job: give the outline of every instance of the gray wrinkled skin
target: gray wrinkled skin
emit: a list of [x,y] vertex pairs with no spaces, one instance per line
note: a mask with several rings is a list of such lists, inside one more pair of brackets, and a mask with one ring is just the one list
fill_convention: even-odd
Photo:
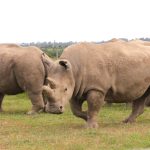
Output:
[[[129,102],[133,102],[132,108],[132,112],[128,118],[123,121],[126,123],[135,121],[136,117],[143,113],[144,106],[145,100],[150,94],[150,88],[149,90],[150,82],[150,44],[147,42],[136,40],[138,41],[133,41],[127,42],[120,40],[113,40],[106,43],[99,44],[87,43],[81,43],[72,45],[65,49],[60,58],[60,59],[55,62],[55,64],[48,68],[51,68],[48,73],[53,81],[54,85],[56,84],[55,88],[52,88],[51,94],[56,92],[58,97],[52,96],[54,101],[58,101],[64,106],[65,103],[70,100],[70,103],[73,114],[87,121],[87,127],[94,128],[98,128],[97,119],[97,115],[104,102],[105,101],[117,103]],[[87,101],[88,107],[87,111],[82,111],[82,105],[85,100]],[[67,88],[67,92],[63,89]]]
[[[5,94],[12,95],[13,95],[26,91],[32,103],[32,110],[27,113],[29,114],[33,114],[37,112],[42,110],[44,107],[43,97],[42,94],[43,86],[45,79],[45,70],[44,65],[41,58],[43,52],[39,49],[35,47],[23,47],[13,44],[0,44],[0,111],[2,111],[2,104],[3,98]],[[45,55],[50,62],[52,61]]]

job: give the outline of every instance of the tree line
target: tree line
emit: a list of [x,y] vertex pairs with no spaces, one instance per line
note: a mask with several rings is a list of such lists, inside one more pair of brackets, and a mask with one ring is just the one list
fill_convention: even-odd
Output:
[[[53,41],[55,42],[37,42],[25,43],[21,43],[22,46],[34,46],[38,47],[42,50],[48,55],[53,58],[58,58],[60,56],[64,49],[70,45],[77,43],[78,42],[71,42],[73,41],[65,42],[57,42]],[[140,38],[140,40],[149,41],[150,41],[150,38]],[[94,42],[97,43],[102,43],[107,41],[100,41],[98,42]],[[120,38],[123,40],[128,41],[128,39],[124,38]]]
[[77,43],[75,42],[71,42],[73,41],[67,42],[57,42],[53,41],[55,42],[37,42],[25,43],[21,43],[21,46],[34,46],[38,47],[51,57],[56,58],[58,58],[66,47],[70,45]]

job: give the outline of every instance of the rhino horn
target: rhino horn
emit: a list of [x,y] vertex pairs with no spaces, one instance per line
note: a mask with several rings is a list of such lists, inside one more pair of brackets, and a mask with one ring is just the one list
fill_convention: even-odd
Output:
[[52,93],[53,93],[52,89],[48,86],[45,86],[45,84],[42,88],[43,93],[45,93],[48,97],[52,97]]
[[51,89],[55,89],[57,86],[55,85],[57,85],[55,80],[54,80],[49,77],[47,78],[46,79]]

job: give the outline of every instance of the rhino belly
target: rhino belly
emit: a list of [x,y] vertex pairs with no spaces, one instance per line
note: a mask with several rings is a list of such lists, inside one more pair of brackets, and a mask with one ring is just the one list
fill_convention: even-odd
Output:
[[13,74],[10,72],[10,74],[8,75],[3,76],[3,78],[0,78],[0,93],[11,95],[13,95],[23,92],[23,91],[19,86]]
[[130,90],[127,89],[122,92],[118,91],[114,93],[112,90],[109,90],[106,95],[105,100],[106,101],[112,103],[122,103],[131,102],[145,95],[146,98],[147,90],[149,93],[149,89],[148,87],[142,88],[141,89],[140,87],[135,90],[130,89]]
[[3,84],[5,83],[1,84],[0,82],[0,93],[11,95],[15,95],[16,94],[24,92],[23,91],[18,85],[13,82],[8,82],[11,84],[7,85],[9,84]]

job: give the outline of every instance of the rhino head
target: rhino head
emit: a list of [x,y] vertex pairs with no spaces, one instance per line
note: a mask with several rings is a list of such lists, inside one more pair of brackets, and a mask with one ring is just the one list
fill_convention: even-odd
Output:
[[59,60],[54,61],[56,62],[51,63],[47,57],[42,56],[42,58],[47,74],[46,83],[47,84],[43,86],[43,94],[44,96],[47,100],[46,104],[45,109],[46,112],[51,113],[59,114],[64,112],[65,106],[70,99],[71,99],[73,92],[75,83],[74,82],[74,81],[71,64],[66,60],[65,59]]

